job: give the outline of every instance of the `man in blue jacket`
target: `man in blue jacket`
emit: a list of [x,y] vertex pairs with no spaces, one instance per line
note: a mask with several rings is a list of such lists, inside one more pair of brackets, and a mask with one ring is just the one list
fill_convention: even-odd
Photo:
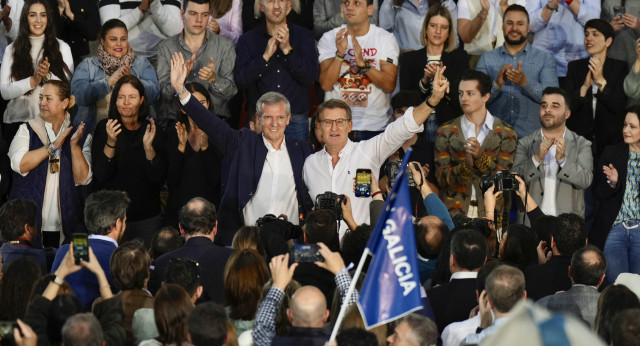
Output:
[[257,134],[249,129],[234,130],[223,121],[211,115],[183,86],[187,73],[183,55],[174,52],[171,63],[171,83],[175,90],[184,111],[192,118],[196,125],[208,135],[210,140],[225,156],[222,169],[222,194],[218,222],[218,234],[215,239],[216,244],[230,245],[236,231],[243,225],[255,225],[256,220],[266,214],[285,215],[289,221],[296,225],[303,221],[305,213],[311,210],[313,205],[302,177],[302,168],[305,160],[313,151],[310,144],[284,135],[285,130],[291,118],[291,105],[284,95],[274,92],[268,92],[260,97],[256,105],[256,114],[263,129],[261,134]]

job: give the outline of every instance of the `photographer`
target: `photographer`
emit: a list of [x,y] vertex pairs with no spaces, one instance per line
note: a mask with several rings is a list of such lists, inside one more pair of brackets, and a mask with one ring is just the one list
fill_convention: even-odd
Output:
[[428,172],[425,171],[427,167],[421,167],[418,162],[410,162],[408,166],[409,170],[406,174],[411,174],[417,190],[420,191],[428,216],[423,217],[415,220],[414,226],[418,256],[418,264],[420,272],[421,281],[423,282],[429,279],[436,267],[436,260],[440,252],[442,241],[446,235],[454,226],[452,219],[446,207],[431,188],[426,179]]
[[25,314],[24,322],[31,326],[40,339],[39,345],[48,345],[52,338],[47,334],[51,332],[48,325],[50,320],[49,315],[50,309],[65,278],[69,275],[85,268],[95,275],[99,284],[102,301],[94,305],[93,312],[100,323],[99,332],[95,331],[90,335],[85,336],[89,338],[98,335],[103,335],[102,341],[106,341],[106,345],[123,345],[125,338],[125,331],[123,325],[123,315],[121,299],[113,295],[107,277],[91,247],[89,247],[89,262],[81,261],[79,265],[75,262],[73,251],[73,244],[71,244],[55,273],[56,279],[49,283],[43,294],[34,297]]

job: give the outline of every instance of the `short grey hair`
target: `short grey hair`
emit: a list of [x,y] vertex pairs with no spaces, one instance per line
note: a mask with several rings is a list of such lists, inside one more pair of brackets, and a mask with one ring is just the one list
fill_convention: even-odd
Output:
[[65,346],[101,346],[103,341],[105,341],[102,329],[96,317],[91,313],[82,313],[74,315],[67,319],[62,328],[62,341]]
[[413,313],[403,318],[400,323],[405,322],[408,324],[411,330],[406,336],[408,340],[420,346],[425,346],[436,345],[438,333],[437,327],[432,320],[424,316]]
[[276,105],[280,103],[284,103],[286,115],[291,115],[291,108],[289,100],[282,94],[277,92],[267,92],[260,97],[256,103],[256,113],[258,117],[262,117],[264,106],[267,105]]

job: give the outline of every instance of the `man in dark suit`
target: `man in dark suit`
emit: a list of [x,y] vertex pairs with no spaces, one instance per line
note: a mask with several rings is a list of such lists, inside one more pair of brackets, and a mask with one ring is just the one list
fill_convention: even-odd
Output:
[[179,221],[180,231],[186,239],[185,245],[181,248],[160,256],[156,261],[155,267],[151,274],[149,289],[154,294],[165,279],[169,261],[174,258],[190,259],[196,261],[200,270],[200,280],[204,291],[199,301],[214,301],[222,304],[224,295],[224,270],[228,259],[233,252],[233,250],[213,244],[217,231],[216,211],[213,204],[197,196],[190,201],[179,211]]
[[451,323],[467,319],[471,310],[477,305],[476,288],[476,279],[478,270],[486,262],[486,241],[481,233],[472,229],[460,229],[453,234],[451,241],[451,253],[449,262],[450,270],[452,274],[450,282],[427,290],[427,294],[434,314],[439,333],[443,331],[445,327]]
[[223,121],[215,117],[184,88],[184,81],[187,76],[187,70],[184,59],[179,53],[172,56],[171,83],[179,98],[182,108],[207,135],[209,140],[225,155],[222,166],[222,196],[219,213],[220,217],[219,222],[220,233],[216,239],[217,244],[230,245],[237,230],[244,225],[255,225],[256,220],[266,214],[286,215],[289,221],[297,225],[314,206],[302,178],[302,171],[305,160],[313,151],[311,144],[283,135],[291,117],[291,105],[284,95],[274,92],[269,92],[261,96],[256,105],[256,112],[263,130],[261,136],[247,128],[236,131]]
[[528,298],[537,300],[560,291],[565,291],[571,289],[571,281],[569,277],[568,269],[571,264],[571,257],[575,251],[585,246],[586,242],[586,226],[584,220],[576,214],[567,214],[562,214],[550,223],[551,227],[550,231],[551,235],[551,257],[544,263],[527,267],[524,272]]
[[569,291],[545,297],[536,303],[554,312],[572,313],[583,320],[594,328],[599,296],[598,288],[604,279],[607,265],[606,259],[601,251],[596,247],[592,245],[588,245],[576,251],[572,257],[569,273],[573,281],[573,285]]

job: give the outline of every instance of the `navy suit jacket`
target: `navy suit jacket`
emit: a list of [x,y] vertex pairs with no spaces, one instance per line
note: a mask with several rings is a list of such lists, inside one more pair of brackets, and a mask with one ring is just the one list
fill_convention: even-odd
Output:
[[454,322],[462,321],[468,319],[470,311],[477,305],[476,286],[476,278],[465,278],[463,279],[454,279],[449,282],[427,290],[427,296],[430,302],[433,313],[435,316],[435,321],[440,334],[446,326]]
[[[235,232],[244,225],[243,209],[256,192],[268,151],[264,143],[262,135],[257,134],[246,128],[239,130],[232,129],[228,124],[213,115],[192,96],[183,109],[193,120],[209,137],[209,141],[223,153],[224,157],[222,168],[222,195],[218,217],[218,232],[215,239],[215,243],[227,246],[231,244]],[[303,216],[314,206],[302,177],[303,167],[306,157],[314,152],[310,144],[287,136],[285,140],[294,175],[299,211]]]
[[214,244],[209,238],[202,236],[198,236],[188,239],[183,247],[163,255],[157,258],[148,284],[148,288],[154,296],[161,285],[166,278],[166,273],[170,260],[174,258],[192,259],[199,263],[200,275],[200,282],[203,287],[203,294],[198,301],[213,301],[219,304],[224,303],[224,272],[226,264],[233,251],[232,249],[219,246]]

